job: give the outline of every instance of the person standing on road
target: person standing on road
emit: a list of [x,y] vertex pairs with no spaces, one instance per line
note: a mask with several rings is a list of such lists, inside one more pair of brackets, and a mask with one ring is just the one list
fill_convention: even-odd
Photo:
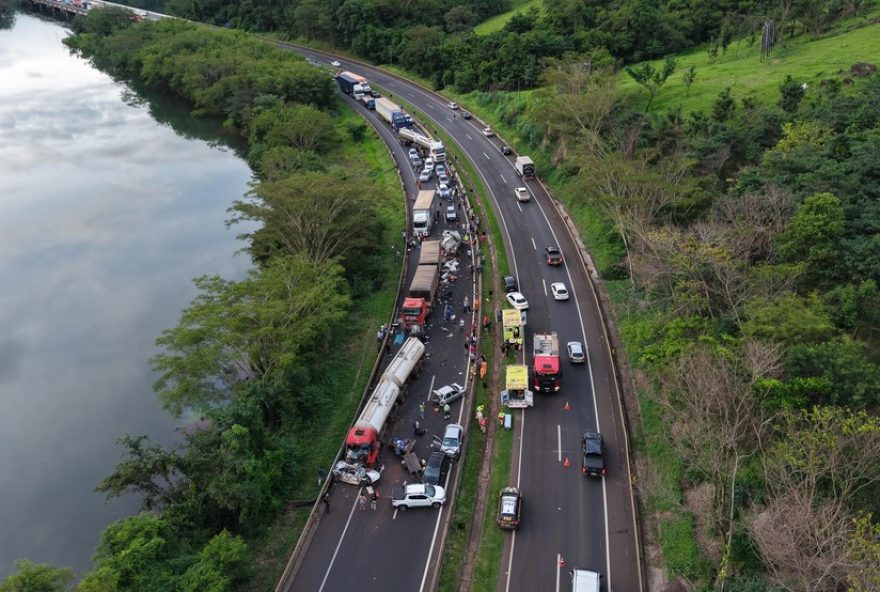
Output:
[[424,402],[420,402],[418,407],[419,411],[419,415],[420,419],[424,419],[425,417],[424,412],[425,414],[425,406]]
[[365,494],[362,489],[359,495],[358,500],[359,509],[360,511],[364,511],[366,507],[366,498]]
[[323,502],[325,506],[325,514],[329,514],[330,512],[330,491],[328,490],[323,494],[322,499]]
[[375,489],[371,496],[371,499],[370,504],[371,510],[375,511],[377,508],[378,495],[378,491],[376,490]]
[[443,408],[444,415],[444,419],[448,420],[449,418],[450,420],[451,412],[451,406],[447,403],[446,403]]
[[464,331],[465,326],[465,322],[464,318],[461,318],[459,324],[459,331],[462,332]]

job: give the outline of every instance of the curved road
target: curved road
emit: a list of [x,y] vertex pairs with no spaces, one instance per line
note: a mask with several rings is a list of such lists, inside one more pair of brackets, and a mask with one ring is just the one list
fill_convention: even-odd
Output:
[[[500,140],[482,136],[480,122],[454,117],[442,96],[373,67],[339,58],[343,68],[360,74],[416,108],[421,118],[444,130],[475,164],[489,192],[505,232],[510,265],[530,303],[527,332],[556,330],[563,351],[567,341],[581,341],[587,345],[588,365],[571,367],[562,351],[562,389],[558,394],[535,393],[535,407],[514,414],[517,442],[511,484],[518,484],[526,496],[521,529],[507,538],[499,588],[505,592],[567,589],[569,568],[578,567],[603,573],[603,590],[622,592],[643,590],[622,407],[611,360],[610,346],[601,319],[597,298],[576,247],[541,182],[522,182],[513,166],[514,156],[502,156]],[[600,431],[605,438],[607,475],[603,480],[586,478],[580,474],[580,439],[583,431]],[[543,251],[548,244],[561,247],[566,264],[555,268],[544,263]],[[567,302],[555,302],[549,292],[550,283],[564,281],[573,297]],[[393,547],[398,542],[389,532],[372,537],[365,531],[363,544]],[[533,196],[531,202],[517,203],[512,189],[526,184]],[[316,51],[293,48],[316,61],[326,63],[333,58]],[[396,568],[401,574],[417,567],[400,563]],[[564,468],[562,460],[568,457],[572,467]],[[531,342],[527,337],[526,350],[530,352]],[[563,410],[567,400],[572,410]]]

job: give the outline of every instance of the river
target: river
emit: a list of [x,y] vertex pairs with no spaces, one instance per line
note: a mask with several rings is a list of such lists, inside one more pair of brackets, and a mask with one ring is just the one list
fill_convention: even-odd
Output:
[[234,235],[243,228],[226,229],[227,207],[246,192],[251,170],[235,151],[217,141],[222,135],[215,123],[193,120],[181,106],[162,100],[147,102],[82,59],[71,55],[61,41],[69,33],[61,24],[18,13],[11,28],[0,29],[0,580],[12,570],[13,562],[22,558],[85,570],[102,529],[112,521],[138,510],[136,498],[107,501],[92,489],[121,459],[117,437],[145,434],[164,444],[174,441],[176,421],[163,412],[150,387],[155,378],[148,363],[161,329],[173,326],[195,293],[191,279],[204,273],[240,278],[250,264]]

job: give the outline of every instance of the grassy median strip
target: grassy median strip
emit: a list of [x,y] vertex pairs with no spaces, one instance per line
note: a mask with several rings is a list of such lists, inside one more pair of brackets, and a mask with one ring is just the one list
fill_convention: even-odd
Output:
[[[319,467],[327,469],[341,444],[344,434],[359,404],[376,357],[375,333],[378,326],[387,322],[395,304],[401,262],[394,257],[392,249],[383,254],[383,280],[381,289],[366,297],[355,301],[347,323],[333,337],[340,344],[338,357],[327,361],[321,373],[326,378],[321,390],[337,393],[338,397],[319,420],[306,427],[298,460],[305,469],[303,473],[307,476],[291,494],[291,500],[309,500],[314,498],[318,490],[317,479],[312,477]],[[366,170],[376,191],[375,195],[386,233],[385,243],[391,245],[401,244],[400,237],[405,225],[405,204],[395,167],[384,143],[370,127],[361,142],[342,141],[334,158],[339,164],[351,163],[351,170]],[[248,592],[263,592],[274,589],[289,557],[297,542],[311,510],[311,506],[290,507],[278,521],[253,543],[256,569],[253,578],[240,590]],[[347,137],[350,125],[363,124],[363,120],[355,110],[343,105],[335,122],[340,134]]]

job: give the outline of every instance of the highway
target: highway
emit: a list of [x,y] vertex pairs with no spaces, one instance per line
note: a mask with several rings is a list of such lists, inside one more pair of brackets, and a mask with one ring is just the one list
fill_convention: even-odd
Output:
[[[386,466],[378,485],[381,498],[376,510],[361,511],[357,506],[358,487],[337,483],[331,489],[330,513],[323,516],[294,579],[285,590],[325,592],[348,590],[416,591],[430,589],[438,563],[440,548],[439,542],[449,515],[446,507],[436,510],[429,508],[395,512],[391,505],[390,494],[393,485],[416,482],[405,470],[400,461],[388,448],[383,448],[379,461]],[[442,437],[445,425],[452,422],[463,423],[465,411],[461,400],[452,404],[452,419],[448,421],[427,402],[424,420],[418,418],[418,403],[426,400],[431,390],[455,382],[466,386],[468,352],[463,346],[474,320],[470,314],[466,315],[466,329],[462,332],[458,327],[465,295],[473,303],[473,292],[469,248],[463,245],[459,250],[460,277],[451,287],[449,301],[456,317],[448,324],[443,317],[443,302],[432,315],[427,326],[426,356],[421,373],[407,383],[407,399],[399,408],[390,433],[394,436],[413,437],[413,421],[418,420],[427,433],[418,438],[415,452],[425,460],[436,448],[433,437]],[[367,118],[372,122],[395,155],[407,195],[414,196],[418,190],[415,175],[408,165],[407,150],[396,139],[391,129],[372,111],[364,110]],[[419,252],[418,247],[409,253],[408,285],[417,265]],[[458,229],[454,223],[446,223],[441,217],[441,222],[432,229],[431,238],[439,238],[442,229]],[[458,469],[458,463],[452,463],[447,479],[451,483]],[[345,101],[356,110],[363,108],[346,96]],[[386,365],[398,348],[394,346],[385,361]],[[433,188],[437,177],[422,187]],[[464,211],[459,206],[458,217],[463,220]],[[442,201],[443,210],[453,202]]]
[[[526,343],[527,363],[531,361],[531,333],[555,330],[559,335],[563,372],[561,393],[552,394],[535,393],[535,407],[514,413],[517,438],[510,484],[522,488],[525,498],[522,526],[506,541],[499,590],[520,592],[567,589],[569,568],[577,567],[602,573],[605,592],[643,591],[623,413],[597,297],[576,247],[540,181],[523,183],[512,166],[515,155],[503,156],[500,139],[483,137],[481,122],[455,117],[442,97],[381,70],[338,57],[344,69],[360,74],[416,108],[419,117],[444,130],[474,163],[490,195],[504,231],[510,266],[530,304]],[[431,554],[424,547],[434,523],[430,512],[410,512],[404,526],[399,517],[350,527],[341,544],[322,528],[308,552],[311,559],[319,555],[324,563],[332,555],[347,565],[349,578],[335,577],[333,587],[315,587],[317,568],[310,568],[308,581],[304,579],[305,563],[296,590],[342,590],[351,585],[370,586],[376,581],[376,589],[409,591],[426,589],[412,584],[421,579],[426,560],[413,561]],[[605,440],[607,476],[601,480],[580,475],[580,438],[584,431],[601,431]],[[564,349],[567,341],[580,341],[587,346],[588,363],[582,366],[569,365]],[[548,292],[551,282],[564,281],[572,295],[570,301],[556,302]],[[544,262],[543,249],[558,244],[566,262],[554,268]],[[514,187],[526,185],[533,196],[531,202],[521,203],[514,198]],[[312,59],[325,64],[333,58],[318,52],[295,48]],[[361,553],[370,546],[382,551],[367,553],[373,560],[363,562]],[[495,511],[492,491],[488,511]],[[357,537],[360,551],[350,542]],[[362,571],[366,562],[374,569]],[[339,545],[349,547],[344,555]],[[434,536],[428,546],[436,547]],[[568,457],[571,467],[562,465]]]

